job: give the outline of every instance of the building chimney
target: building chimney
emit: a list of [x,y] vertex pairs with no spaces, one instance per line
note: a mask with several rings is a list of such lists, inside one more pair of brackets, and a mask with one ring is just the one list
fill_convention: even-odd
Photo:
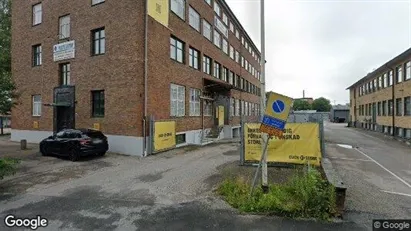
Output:
[[305,90],[303,90],[303,98],[305,98]]

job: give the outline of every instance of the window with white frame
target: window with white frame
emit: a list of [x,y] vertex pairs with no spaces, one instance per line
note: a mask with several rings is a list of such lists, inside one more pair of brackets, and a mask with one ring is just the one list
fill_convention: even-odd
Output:
[[213,107],[212,106],[212,102],[208,101],[203,101],[203,112],[204,116],[212,116],[212,111]]
[[41,100],[41,95],[33,95],[32,98],[32,111],[33,109],[32,114],[34,116],[41,116],[42,103]]
[[249,47],[248,48],[248,43],[249,42],[245,41],[245,48],[248,49]]
[[222,15],[222,19],[226,26],[227,25],[229,24],[228,21],[228,17],[227,16],[223,11]]
[[237,39],[240,39],[240,35],[238,29],[235,30],[235,35]]
[[244,63],[245,65],[244,59],[243,55],[242,57],[241,55],[241,65],[244,69]]
[[217,2],[218,1],[214,0],[214,10],[218,16],[221,16],[221,11],[220,7]]
[[389,71],[389,86],[392,86],[393,84],[393,71]]
[[399,83],[403,81],[403,77],[402,66],[398,66],[396,69],[396,82]]
[[232,71],[229,71],[229,80],[228,80],[230,84],[234,85],[233,84],[234,74]]
[[42,23],[42,3],[39,3],[35,5],[32,8],[32,18],[33,16],[32,21],[33,25],[38,25]]
[[243,36],[241,36],[241,42],[243,46],[246,44],[244,43],[245,41]]
[[234,100],[235,102],[234,98],[230,98],[230,116],[233,117],[235,112],[235,103]]
[[221,72],[220,74],[221,68],[221,64],[217,63],[219,62],[214,62],[214,69],[213,76],[217,78],[220,78]]
[[250,54],[252,53],[252,49],[250,45],[248,49],[248,50]]
[[238,51],[236,49],[235,54],[235,60],[238,64],[240,61],[240,56]]
[[[382,82],[382,76],[379,76],[378,79],[378,88],[382,88],[383,87]],[[361,89],[362,91],[362,88]]]
[[200,16],[198,12],[190,6],[189,11],[189,25],[195,29],[196,30],[200,32]]
[[388,77],[386,72],[383,76],[384,76],[383,88],[388,87]]
[[245,58],[244,61],[245,59],[245,68],[248,72],[248,66],[249,68],[248,62]]
[[240,116],[240,100],[239,99],[235,99],[235,116]]
[[105,2],[105,0],[92,0],[92,5],[94,5]]
[[211,26],[207,21],[203,19],[203,36],[207,38],[208,40],[212,41],[212,31]]
[[189,49],[189,66],[194,68],[195,69],[199,70],[200,68],[200,58],[199,51],[191,47]]
[[229,70],[225,67],[223,67],[223,71],[222,80],[227,82],[228,80],[228,76]]
[[70,15],[66,15],[59,18],[59,39],[65,39],[70,37]]
[[180,85],[172,84],[170,86],[170,115],[176,117],[180,117],[185,115],[185,87]]
[[192,116],[200,116],[200,95],[201,93],[199,89],[194,89],[190,88],[190,110],[189,115]]
[[211,75],[211,58],[207,56],[204,55],[203,58],[203,72],[207,74]]
[[230,58],[234,60],[236,58],[234,56],[235,52],[233,46],[230,45],[229,50],[230,55],[229,53]]
[[234,25],[230,20],[229,25],[230,30],[233,34],[235,32]]
[[228,43],[226,39],[223,39],[222,42],[222,49],[224,53],[228,54]]
[[214,45],[215,45],[219,48],[221,48],[221,36],[215,29],[214,32]]
[[404,79],[406,80],[411,79],[411,61],[410,61],[406,63],[405,66],[405,77]]
[[211,6],[211,0],[205,0],[206,3]]
[[170,37],[170,58],[179,62],[182,63],[184,62],[184,46],[183,42],[174,37]]
[[248,102],[244,102],[245,106],[245,110],[244,113],[246,116],[250,116],[249,115]]
[[171,4],[170,8],[172,12],[173,12],[179,17],[184,20],[185,20],[185,0],[171,0],[170,3]]

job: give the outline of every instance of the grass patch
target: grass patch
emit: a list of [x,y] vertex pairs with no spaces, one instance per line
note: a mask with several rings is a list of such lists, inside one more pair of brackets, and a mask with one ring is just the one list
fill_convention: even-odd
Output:
[[16,173],[18,163],[21,162],[17,159],[11,158],[0,158],[0,180],[4,178],[5,176],[12,175]]
[[336,211],[336,200],[334,187],[330,185],[322,177],[320,172],[314,168],[309,168],[305,171],[300,171],[296,170],[293,176],[287,182],[280,184],[274,184],[270,185],[270,189],[268,194],[264,194],[259,186],[255,188],[252,196],[250,197],[251,186],[250,182],[240,177],[231,177],[224,180],[218,187],[218,193],[232,206],[243,212],[264,214],[271,215],[278,215],[295,218],[314,218],[322,220],[328,220],[332,218]]

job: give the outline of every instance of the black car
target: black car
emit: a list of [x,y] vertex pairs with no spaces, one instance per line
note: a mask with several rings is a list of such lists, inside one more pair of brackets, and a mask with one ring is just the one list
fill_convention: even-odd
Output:
[[82,156],[94,155],[103,156],[107,152],[108,148],[108,144],[107,137],[101,132],[96,130],[90,129],[64,129],[56,134],[45,139],[40,142],[40,151],[43,156],[52,155],[67,156],[72,161],[76,161]]

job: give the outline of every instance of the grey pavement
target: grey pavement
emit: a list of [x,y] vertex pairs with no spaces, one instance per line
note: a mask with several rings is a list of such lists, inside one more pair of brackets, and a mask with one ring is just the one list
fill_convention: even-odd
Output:
[[[347,191],[345,220],[354,222],[371,231],[372,219],[411,219],[411,150],[410,146],[398,141],[390,139],[381,134],[353,128],[348,128],[343,124],[325,123],[326,151],[328,156],[348,187]],[[343,145],[349,145],[348,148]]]
[[[0,217],[4,218],[8,214],[13,214],[19,217],[34,217],[38,215],[48,219],[49,226],[37,230],[314,230],[361,230],[361,227],[353,222],[342,221],[331,223],[323,223],[307,220],[298,221],[284,218],[241,214],[229,206],[213,192],[219,178],[217,174],[221,165],[239,160],[238,143],[227,143],[196,148],[181,148],[145,158],[141,158],[110,154],[102,158],[88,158],[75,163],[54,157],[43,157],[33,148],[32,152],[19,154],[22,160],[21,167],[18,174],[0,181]],[[3,140],[0,144],[12,151],[13,144]],[[0,230],[9,230],[1,221]]]

